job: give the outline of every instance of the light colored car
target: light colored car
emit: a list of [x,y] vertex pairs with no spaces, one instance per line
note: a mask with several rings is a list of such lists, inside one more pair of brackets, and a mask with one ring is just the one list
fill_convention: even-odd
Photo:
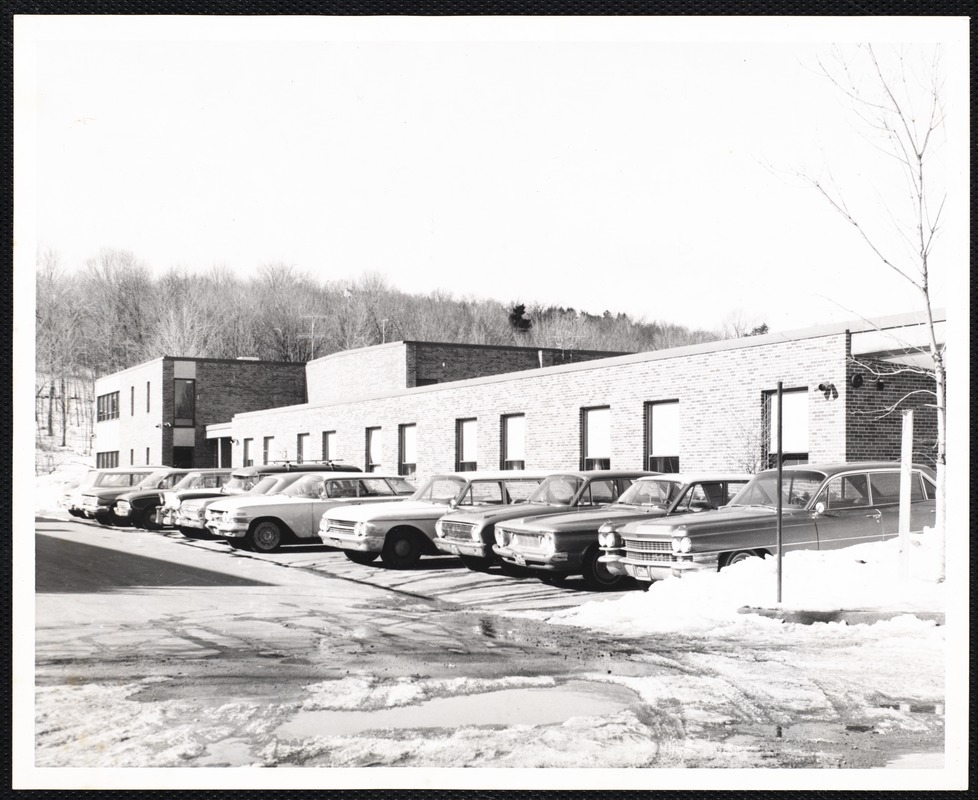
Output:
[[684,514],[717,508],[725,503],[750,480],[751,475],[738,473],[664,474],[637,478],[615,502],[596,508],[582,508],[574,512],[519,519],[496,528],[495,552],[507,562],[533,570],[546,582],[560,581],[572,574],[582,573],[585,586],[593,591],[619,588],[629,578],[608,571],[599,547],[599,529],[632,521],[673,514]]
[[318,534],[321,517],[328,509],[402,500],[415,493],[415,487],[400,476],[371,473],[310,473],[295,481],[277,493],[257,497],[241,496],[215,502],[208,507],[206,513],[206,526],[214,536],[225,539],[234,547],[266,552],[274,551],[283,543],[310,541],[320,544]]
[[522,471],[500,471],[496,472],[462,472],[434,475],[408,499],[395,505],[379,507],[337,508],[323,514],[319,531],[320,538],[325,544],[342,548],[349,559],[357,563],[369,564],[379,556],[387,567],[403,569],[415,565],[422,554],[436,555],[440,553],[434,543],[436,523],[444,514],[456,509],[507,505],[524,500],[549,473]]
[[[612,555],[623,549],[624,553],[608,563],[609,569],[625,573],[645,583],[693,571],[714,571],[747,558],[762,557],[776,552],[777,470],[759,472],[725,507],[700,514],[629,523],[617,530],[600,534],[603,547]],[[832,549],[890,538],[898,534],[900,465],[892,462],[866,462],[828,465],[795,465],[782,468],[782,552],[800,549]],[[935,522],[935,482],[931,471],[924,466],[912,469],[910,485],[911,532],[918,532]]]
[[518,518],[522,519],[573,511],[580,512],[604,506],[616,500],[639,477],[653,474],[645,471],[591,470],[562,472],[548,476],[529,496],[525,502],[502,508],[459,510],[447,514],[437,522],[435,543],[440,550],[457,555],[468,569],[484,571],[501,559],[494,551],[496,526]]
[[105,470],[99,469],[89,469],[80,480],[68,485],[60,501],[60,506],[67,510],[70,515],[78,517],[85,517],[81,508],[81,498],[86,490],[96,485],[98,480]]

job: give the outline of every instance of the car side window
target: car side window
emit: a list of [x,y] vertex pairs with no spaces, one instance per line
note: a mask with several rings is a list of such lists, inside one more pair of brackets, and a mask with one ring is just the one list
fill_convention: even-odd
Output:
[[391,496],[393,491],[388,483],[384,479],[364,479],[360,481],[361,491],[361,495],[372,496]]
[[848,508],[869,506],[869,492],[867,480],[867,476],[863,474],[852,475],[838,476],[829,481],[821,497],[828,510],[838,510]]
[[357,488],[356,481],[352,480],[335,480],[326,482],[325,491],[326,498],[352,498],[357,496]]
[[462,504],[465,505],[477,505],[488,504],[499,505],[503,503],[502,487],[498,482],[492,481],[480,481],[472,483]]
[[[696,484],[689,489],[676,508],[675,512],[694,512],[707,510],[711,510],[716,507],[712,500],[705,484]],[[710,484],[718,492],[721,488],[720,484]]]
[[581,499],[580,505],[597,505],[611,503],[617,495],[614,481],[610,480],[596,480],[590,482]]
[[[889,472],[871,473],[869,477],[874,505],[890,505],[899,503],[900,487],[900,472]],[[920,479],[916,473],[911,474],[911,502],[918,502],[925,499],[922,489]]]

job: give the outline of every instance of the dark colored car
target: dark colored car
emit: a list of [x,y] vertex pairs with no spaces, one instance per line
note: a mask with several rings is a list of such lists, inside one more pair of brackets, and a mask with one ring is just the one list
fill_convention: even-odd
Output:
[[134,468],[111,470],[111,481],[104,479],[83,493],[81,499],[81,510],[85,517],[93,518],[103,525],[110,526],[116,523],[112,508],[117,498],[125,493],[136,490],[157,490],[169,488],[178,481],[189,470],[166,467],[132,467]]
[[450,512],[440,519],[436,525],[435,543],[440,550],[458,555],[467,568],[482,571],[501,560],[516,563],[515,559],[509,558],[494,548],[496,525],[513,520],[569,512],[583,512],[606,506],[628,490],[636,478],[653,474],[645,471],[591,470],[587,471],[566,471],[549,475],[524,501],[511,506]]
[[497,527],[495,551],[508,561],[534,570],[544,581],[561,580],[572,574],[582,573],[586,588],[594,590],[616,589],[630,580],[626,575],[610,573],[602,561],[598,542],[599,528],[674,514],[688,514],[714,509],[726,503],[749,482],[751,475],[738,473],[660,474],[638,478],[615,502],[596,509],[584,507],[570,513],[561,513],[520,520]]
[[[117,498],[113,507],[114,520],[116,525],[129,525],[155,531],[161,527],[157,522],[157,512],[164,500],[164,492],[158,489],[147,489],[123,493]],[[231,469],[203,469],[189,471],[172,487],[171,491],[219,489],[230,479]]]
[[[629,523],[619,530],[601,533],[608,571],[626,573],[640,581],[649,582],[694,570],[716,570],[747,558],[769,555],[776,551],[777,470],[761,472],[722,509],[692,516]],[[887,461],[824,465],[798,465],[783,468],[782,503],[782,552],[800,549],[832,549],[892,538],[898,534],[901,465]],[[931,469],[914,466],[910,481],[911,532],[918,532],[935,522],[935,483]]]

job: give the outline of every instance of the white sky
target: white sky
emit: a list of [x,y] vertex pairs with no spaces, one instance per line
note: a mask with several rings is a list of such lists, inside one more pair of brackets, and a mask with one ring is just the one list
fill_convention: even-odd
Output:
[[560,305],[711,328],[736,309],[776,330],[918,309],[916,293],[886,271],[848,225],[793,173],[822,174],[826,164],[855,201],[869,181],[875,187],[859,207],[893,245],[879,199],[898,195],[891,164],[862,138],[832,85],[816,73],[816,59],[841,41],[944,41],[949,132],[935,175],[951,187],[947,228],[934,256],[939,304],[950,264],[967,262],[967,166],[944,173],[943,163],[967,164],[967,22],[948,20],[409,19],[20,17],[16,21],[18,242],[55,249],[69,268],[79,268],[103,247],[129,249],[159,273],[175,265],[201,270],[220,263],[245,276],[265,262],[286,262],[326,280],[344,280],[377,270],[401,289]]

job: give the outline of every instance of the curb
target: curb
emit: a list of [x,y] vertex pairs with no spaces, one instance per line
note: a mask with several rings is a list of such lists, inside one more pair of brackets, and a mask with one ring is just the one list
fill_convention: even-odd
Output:
[[738,609],[739,614],[753,614],[790,623],[809,625],[817,623],[837,622],[850,625],[861,624],[873,624],[880,621],[886,621],[902,615],[911,615],[923,621],[932,621],[939,626],[943,626],[945,622],[945,613],[936,611],[888,610],[858,609],[854,610],[831,610],[825,611],[780,609],[743,606]]

